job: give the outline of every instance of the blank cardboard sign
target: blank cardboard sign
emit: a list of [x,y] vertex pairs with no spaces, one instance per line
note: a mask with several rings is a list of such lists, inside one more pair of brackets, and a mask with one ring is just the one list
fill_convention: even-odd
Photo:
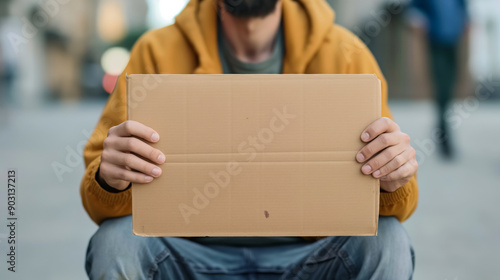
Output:
[[361,165],[355,161],[355,155],[363,145],[359,136],[369,124],[381,116],[381,94],[380,82],[375,75],[345,75],[315,74],[311,75],[131,75],[127,77],[128,89],[128,119],[140,122],[156,130],[160,135],[160,141],[152,145],[165,153],[166,161],[161,167],[164,173],[150,184],[133,184],[133,234],[144,236],[311,236],[376,235],[379,209],[379,181],[360,172]]

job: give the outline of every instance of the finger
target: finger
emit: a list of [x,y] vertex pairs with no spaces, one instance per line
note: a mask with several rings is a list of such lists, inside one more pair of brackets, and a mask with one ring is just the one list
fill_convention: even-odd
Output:
[[[373,173],[375,177],[375,172],[379,170],[378,174],[380,174],[379,168],[384,166],[390,162],[396,157],[403,152],[404,152],[405,148],[403,145],[395,145],[387,148],[375,156],[366,163],[361,169],[363,173],[367,175]],[[379,177],[381,176],[376,176]]]
[[[139,172],[128,170],[123,167],[119,166],[109,163],[101,163],[101,169],[105,170],[106,174],[110,174],[111,179],[135,183],[148,183],[153,181],[153,177]],[[112,182],[106,182],[111,186],[112,186]]]
[[133,170],[138,171],[146,175],[149,175],[155,177],[159,177],[162,172],[160,168],[155,165],[150,163],[145,160],[138,157],[137,155],[129,153],[124,153],[119,151],[113,150],[108,151],[103,151],[101,158],[106,161],[119,166],[128,167]]
[[394,145],[399,144],[399,133],[394,132],[392,133],[385,133],[380,135],[371,142],[365,145],[359,152],[355,158],[360,162],[364,162],[368,160],[381,151],[386,148]]
[[386,117],[383,117],[378,119],[372,123],[362,132],[361,136],[361,140],[365,142],[368,142],[375,138],[381,134],[387,132],[393,132],[399,130],[399,126],[392,120]]
[[134,137],[112,137],[109,141],[113,148],[119,151],[127,152],[131,152],[149,160],[156,163],[161,164],[165,162],[165,157],[163,153],[159,150],[152,147],[148,144]]
[[416,160],[410,160],[405,163],[401,166],[388,174],[380,178],[380,180],[385,181],[393,181],[400,180],[405,178],[410,177],[415,173],[416,169]]
[[415,151],[411,146],[410,148],[405,150],[401,153],[396,156],[386,164],[381,167],[377,170],[372,173],[375,178],[379,178],[384,176],[394,171],[412,159],[415,158]]
[[110,133],[121,137],[136,136],[150,142],[157,142],[159,139],[159,134],[151,128],[144,125],[140,123],[135,121],[127,120],[121,124],[110,129]]

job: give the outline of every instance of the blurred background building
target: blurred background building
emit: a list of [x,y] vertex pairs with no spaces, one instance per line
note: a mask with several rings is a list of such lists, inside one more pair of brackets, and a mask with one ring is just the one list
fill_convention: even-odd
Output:
[[[20,273],[15,278],[5,277],[4,261],[0,263],[0,279],[85,279],[84,259],[87,242],[96,227],[86,215],[81,205],[78,189],[84,166],[81,160],[81,152],[119,75],[127,63],[130,49],[139,36],[148,30],[171,24],[188,0],[0,0],[0,170],[17,166],[20,174],[20,210],[23,216],[20,229]],[[437,154],[432,132],[435,122],[435,110],[432,102],[433,88],[431,81],[427,32],[406,0],[327,0],[336,12],[336,22],[357,34],[374,53],[389,83],[390,106],[401,128],[412,136],[413,145],[417,150],[419,163],[420,203],[416,214],[405,224],[413,240],[417,255],[417,270],[414,279],[497,279],[495,259],[500,248],[500,215],[496,206],[500,197],[500,51],[500,0],[480,0],[468,1],[469,28],[460,41],[458,76],[454,88],[456,106],[463,109],[452,115],[458,123],[453,132],[460,155],[455,161],[443,161]],[[63,174],[56,172],[53,167],[58,162],[69,167]],[[0,253],[5,247],[5,232],[2,226],[0,230]],[[5,204],[3,187],[0,191],[0,208]]]
[[[171,24],[178,13],[186,4],[188,0],[93,0],[87,1],[55,0],[46,1],[28,0],[0,0],[1,67],[3,83],[2,99],[23,106],[33,106],[48,101],[74,101],[102,96],[111,91],[117,76],[126,64],[129,50],[139,36],[149,29]],[[392,98],[413,99],[428,99],[431,94],[427,57],[426,33],[421,26],[413,24],[407,8],[408,0],[328,0],[336,11],[336,22],[355,32],[372,50],[380,64],[390,84],[390,94]],[[500,21],[498,17],[500,10],[497,0],[477,0],[470,3],[470,31],[463,37],[460,49],[459,79],[456,88],[457,97],[465,97],[472,92],[475,83],[487,77],[500,77]]]

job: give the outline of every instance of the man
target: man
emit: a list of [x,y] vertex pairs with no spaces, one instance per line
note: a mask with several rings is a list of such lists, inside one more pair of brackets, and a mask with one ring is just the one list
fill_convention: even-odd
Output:
[[[393,122],[387,105],[387,89],[385,81],[371,53],[354,35],[333,23],[334,13],[323,0],[191,0],[173,25],[147,33],[138,40],[131,53],[130,61],[119,81],[84,152],[87,169],[81,187],[83,205],[90,216],[100,227],[89,243],[87,254],[86,270],[91,279],[384,279],[410,279],[413,271],[413,251],[408,237],[400,222],[408,218],[416,208],[418,191],[415,175],[417,168],[414,149],[410,145],[409,136],[401,132],[397,124]],[[377,120],[359,134],[366,144],[355,158],[362,163],[361,173],[381,179],[380,217],[378,237],[328,237],[312,242],[299,237],[182,238],[166,237],[138,237],[131,233],[131,182],[147,183],[162,175],[161,165],[166,157],[148,144],[159,141],[161,136],[152,129],[136,122],[126,120],[126,73],[206,73],[284,73],[374,73],[382,80],[383,96],[383,118]]]
[[434,91],[434,98],[437,105],[438,113],[438,128],[441,134],[440,141],[440,147],[442,155],[446,158],[452,158],[454,154],[451,139],[449,128],[446,117],[446,112],[453,97],[453,91],[457,73],[458,55],[458,50],[460,42],[467,28],[467,8],[465,0],[442,0],[438,1],[430,0],[414,0],[411,6],[422,14],[425,19],[428,35],[431,72],[433,77]]

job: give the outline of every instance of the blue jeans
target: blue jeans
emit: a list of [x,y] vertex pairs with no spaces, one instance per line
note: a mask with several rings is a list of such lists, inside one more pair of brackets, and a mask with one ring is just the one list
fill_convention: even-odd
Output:
[[85,268],[90,279],[202,279],[215,279],[219,280],[232,279],[294,279],[298,280],[343,279],[364,279],[403,280],[412,278],[414,266],[414,254],[409,237],[401,224],[393,217],[380,217],[379,222],[378,236],[362,237],[328,237],[315,242],[296,242],[289,244],[250,247],[201,244],[188,239],[172,237],[141,237],[132,235],[132,220],[130,215],[105,221],[89,241]]

